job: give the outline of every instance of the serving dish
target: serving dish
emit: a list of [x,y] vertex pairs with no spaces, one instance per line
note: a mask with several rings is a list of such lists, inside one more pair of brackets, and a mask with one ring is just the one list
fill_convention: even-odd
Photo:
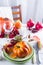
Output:
[[10,61],[17,62],[23,62],[27,60],[29,60],[33,57],[34,53],[34,50],[28,42],[27,44],[31,47],[32,51],[31,54],[26,56],[27,57],[21,58],[14,58],[14,59],[9,56],[5,51],[3,48],[3,52],[5,59],[6,59]]

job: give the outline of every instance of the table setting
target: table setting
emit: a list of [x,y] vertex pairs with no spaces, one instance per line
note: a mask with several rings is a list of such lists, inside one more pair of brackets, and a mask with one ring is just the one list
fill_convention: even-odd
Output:
[[6,63],[6,65],[10,64],[11,65],[20,65],[18,64],[23,65],[27,65],[28,64],[32,65],[33,64],[38,65],[43,63],[43,26],[40,22],[34,23],[34,22],[31,18],[29,21],[28,20],[26,24],[22,24],[20,20],[15,21],[17,22],[11,22],[13,21],[8,18],[6,18],[0,17],[0,62],[1,64]]

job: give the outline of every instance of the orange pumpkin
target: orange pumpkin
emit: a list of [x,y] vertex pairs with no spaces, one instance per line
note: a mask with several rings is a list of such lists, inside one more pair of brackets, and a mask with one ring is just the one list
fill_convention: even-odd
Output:
[[30,49],[28,45],[26,45],[24,41],[20,41],[22,42],[18,42],[15,46],[14,44],[13,53],[17,55],[15,56],[22,58],[26,56],[30,53]]
[[14,24],[14,26],[18,29],[20,29],[22,25],[20,20],[17,20]]
[[12,58],[16,58],[17,57],[16,54],[12,53],[13,54],[10,54],[11,59]]
[[32,48],[27,44],[25,43],[27,42],[21,41],[19,42],[15,43],[17,44],[12,45],[11,43],[6,45],[3,47],[8,55],[12,58],[18,58],[16,57],[21,58],[26,57],[26,56],[31,54],[32,50]]

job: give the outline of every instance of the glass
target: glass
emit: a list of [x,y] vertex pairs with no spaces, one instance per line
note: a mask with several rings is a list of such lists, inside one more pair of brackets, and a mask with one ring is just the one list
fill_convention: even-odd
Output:
[[9,29],[6,29],[7,24],[5,22],[3,26],[3,27],[5,31],[5,34],[9,34],[13,29],[13,24],[11,22],[10,25]]

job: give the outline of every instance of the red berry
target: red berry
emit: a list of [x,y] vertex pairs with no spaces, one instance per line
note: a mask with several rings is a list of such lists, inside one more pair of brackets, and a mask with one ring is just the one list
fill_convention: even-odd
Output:
[[19,34],[18,28],[17,30],[15,26],[13,30],[9,35],[9,38],[13,38],[15,36]]
[[12,32],[14,32],[15,35],[19,34],[19,32],[17,28],[15,26]]
[[2,38],[6,35],[2,32],[1,31],[0,38]]
[[17,34],[19,34],[18,30],[16,29],[14,33]]
[[32,33],[34,33],[38,32],[38,29],[37,31],[34,27],[32,30]]
[[15,36],[13,32],[12,31],[9,35],[9,38],[13,38]]
[[8,44],[7,47],[12,47],[13,45],[12,44]]
[[35,27],[37,31],[38,30],[42,29],[42,24],[38,22],[37,23]]
[[27,23],[27,27],[29,28],[34,26],[33,20],[31,18]]
[[14,45],[17,43],[17,42],[18,41],[13,39],[9,42]]

